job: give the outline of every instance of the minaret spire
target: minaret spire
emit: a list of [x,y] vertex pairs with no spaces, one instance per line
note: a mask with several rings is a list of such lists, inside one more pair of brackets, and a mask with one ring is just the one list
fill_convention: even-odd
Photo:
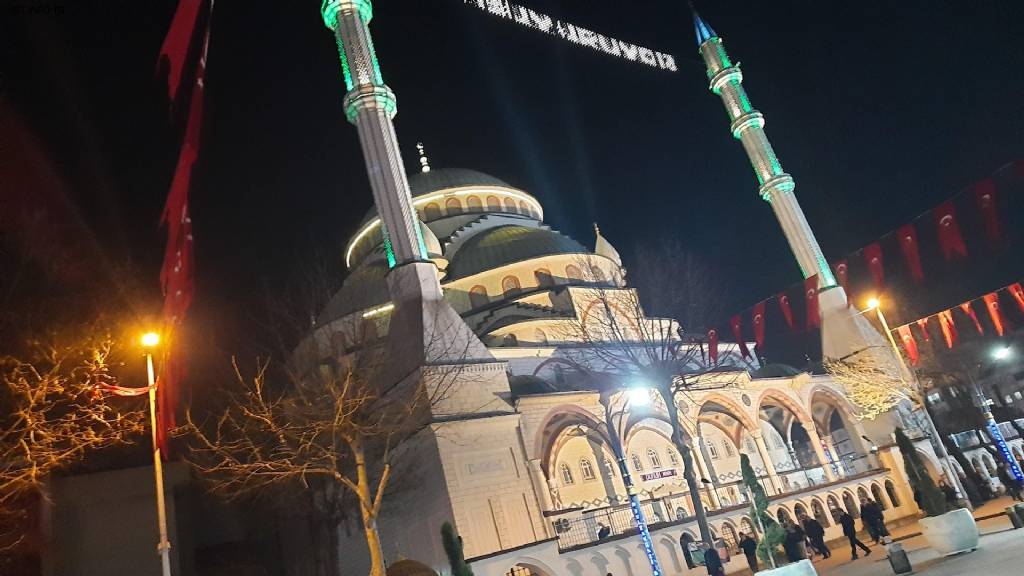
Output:
[[419,162],[421,166],[421,173],[429,173],[431,169],[429,165],[429,161],[427,157],[425,152],[424,145],[420,142],[416,144],[417,151],[419,155]]
[[763,129],[765,123],[763,115],[753,108],[742,85],[743,76],[739,66],[733,64],[725,50],[721,39],[693,7],[691,3],[699,52],[705,62],[710,90],[721,97],[731,120],[731,130],[734,137],[740,140],[750,160],[760,186],[759,193],[764,200],[770,203],[805,277],[818,276],[818,284],[821,289],[833,287],[836,283],[832,272],[794,195],[795,183],[792,177],[784,171]]

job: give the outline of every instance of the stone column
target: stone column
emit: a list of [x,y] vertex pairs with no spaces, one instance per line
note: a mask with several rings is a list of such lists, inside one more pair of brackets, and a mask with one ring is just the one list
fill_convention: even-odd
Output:
[[827,481],[832,482],[837,479],[835,474],[829,462],[822,446],[821,438],[819,436],[813,421],[799,423],[804,427],[817,458],[824,472]]
[[769,451],[764,441],[762,433],[758,430],[756,433],[752,432],[751,434],[753,438],[759,454],[764,465],[770,480],[777,494],[782,492],[782,484],[776,470]]
[[553,505],[550,492],[548,488],[547,481],[542,468],[540,459],[530,459],[528,463],[529,467],[529,472],[532,484],[543,512],[549,511],[553,509]]
[[[697,479],[703,490],[706,486],[708,496],[716,508],[721,508],[721,502],[716,490],[714,490],[714,480],[712,480],[708,465],[704,458],[702,447],[703,439],[697,438],[695,441],[696,446],[691,445],[691,454],[696,466],[698,475]],[[701,482],[701,478],[705,478],[712,481],[712,484],[709,486]]]

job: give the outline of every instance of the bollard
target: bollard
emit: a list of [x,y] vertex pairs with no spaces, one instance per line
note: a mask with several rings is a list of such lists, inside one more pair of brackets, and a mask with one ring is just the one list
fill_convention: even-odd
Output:
[[907,554],[899,543],[892,543],[887,546],[888,558],[891,566],[895,574],[906,574],[911,573],[913,569]]
[[1024,503],[1017,503],[1013,505],[1017,514],[1021,519],[1023,522],[1024,520]]
[[1014,505],[1009,507],[1005,508],[1005,515],[1009,518],[1014,529],[1018,529],[1024,527],[1024,523],[1018,513],[1018,511]]

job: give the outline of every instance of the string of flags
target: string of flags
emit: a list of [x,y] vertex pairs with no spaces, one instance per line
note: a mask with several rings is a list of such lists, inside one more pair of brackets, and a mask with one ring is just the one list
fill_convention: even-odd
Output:
[[[1024,160],[1019,160],[1002,168],[995,173],[852,254],[833,262],[832,266],[837,282],[848,295],[848,304],[855,299],[851,295],[851,268],[856,264],[868,273],[864,281],[871,284],[877,292],[882,293],[886,285],[886,268],[893,269],[893,263],[886,264],[887,253],[882,247],[895,241],[899,248],[896,261],[902,260],[906,274],[914,285],[925,283],[927,270],[922,253],[938,253],[936,258],[948,264],[965,260],[971,253],[964,239],[964,226],[980,230],[989,251],[1003,248],[1008,235],[1003,211],[1007,202],[1001,202],[999,181],[1024,182]],[[742,356],[748,360],[753,358],[744,335],[745,323],[749,321],[757,349],[764,349],[766,316],[776,307],[790,332],[820,328],[817,275],[803,280],[804,321],[800,324],[795,317],[789,291],[784,291],[757,303],[746,311],[733,315],[728,322],[731,334]],[[999,308],[997,291],[980,298],[1000,336],[1006,331],[1007,321]],[[955,343],[957,334],[952,308],[932,316],[950,347]],[[957,307],[979,332],[983,329],[971,301]],[[719,335],[717,328],[708,331],[709,358],[717,364]],[[1001,289],[1012,295],[1024,311],[1024,298],[1020,291],[1020,282]],[[927,317],[919,325],[927,337]],[[901,340],[910,327],[908,323],[900,333]],[[908,347],[916,348],[916,342],[904,341]],[[974,216],[965,221],[961,213]],[[980,246],[972,246],[976,254]],[[920,356],[915,352],[912,362]]]

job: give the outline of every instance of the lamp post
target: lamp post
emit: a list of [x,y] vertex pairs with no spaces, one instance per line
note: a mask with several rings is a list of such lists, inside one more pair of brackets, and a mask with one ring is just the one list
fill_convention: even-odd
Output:
[[[611,447],[618,462],[624,485],[626,489],[631,509],[643,546],[646,555],[650,564],[652,576],[662,576],[662,572],[654,550],[653,542],[650,536],[647,525],[625,456],[619,433],[612,420],[611,397],[617,390],[607,389],[600,393],[599,400],[605,412],[605,424]],[[649,389],[636,387],[629,389],[628,399],[620,411],[618,411],[620,426],[627,407],[631,404],[642,406],[649,402]]]
[[149,404],[150,410],[150,421],[152,434],[153,456],[157,504],[159,539],[157,549],[161,557],[162,569],[162,576],[171,576],[169,555],[170,545],[167,533],[166,513],[161,452],[158,441],[158,436],[156,402],[156,381],[152,351],[160,342],[159,334],[152,332],[144,333],[140,340],[145,352],[147,368]]
[[[947,471],[950,481],[961,499],[967,502],[967,508],[972,509],[971,505],[956,470],[951,461],[951,457],[948,452],[925,404],[925,400],[921,398],[921,409],[930,434],[934,440],[933,447],[938,450],[940,458],[946,462]],[[897,345],[881,308],[881,301],[877,298],[871,298],[868,302],[867,311],[874,310],[893,351],[900,368],[900,375],[901,381],[906,373],[914,380],[913,385],[920,394],[920,385],[915,374],[909,370]]]
[[[998,448],[1005,462],[1018,482],[1024,482],[1024,475],[1010,451],[991,411],[992,401],[986,397],[979,383],[971,374],[970,370],[964,370],[974,390],[978,407],[982,412],[986,427],[991,438]],[[993,358],[998,361],[1006,360],[1012,356],[1012,349],[1005,346],[994,350],[992,354]]]

